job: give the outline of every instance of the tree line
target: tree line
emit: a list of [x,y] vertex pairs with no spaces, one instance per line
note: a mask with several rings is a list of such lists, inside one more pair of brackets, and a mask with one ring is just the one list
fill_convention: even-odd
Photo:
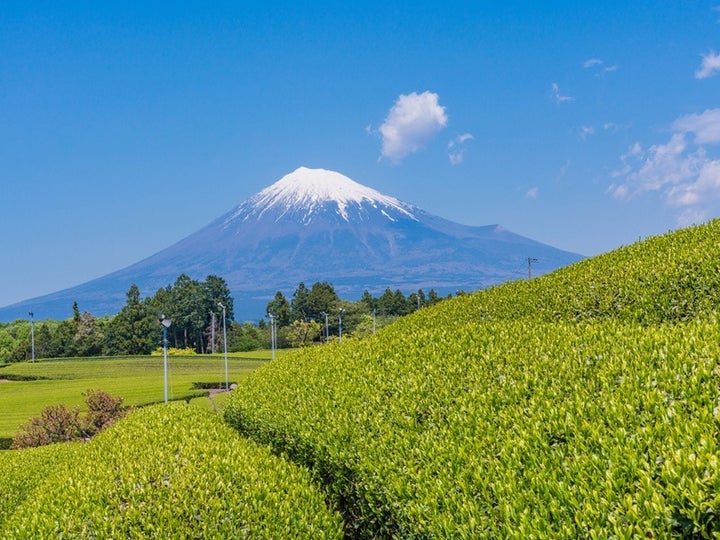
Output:
[[48,320],[37,322],[32,329],[26,320],[19,320],[6,325],[0,325],[0,362],[16,362],[32,358],[33,344],[35,358],[133,355],[148,354],[162,346],[162,329],[159,320],[162,315],[172,321],[168,336],[169,345],[202,353],[212,348],[206,336],[210,334],[212,314],[220,313],[219,302],[226,306],[226,318],[233,320],[233,301],[225,280],[216,276],[208,276],[205,281],[194,280],[182,273],[172,285],[158,290],[153,296],[142,299],[137,285],[133,284],[126,293],[126,303],[117,315],[99,318],[88,312],[81,313],[77,301],[72,305],[73,316],[67,320],[59,321]]
[[172,285],[159,289],[153,296],[142,299],[139,288],[133,284],[126,293],[126,303],[115,316],[97,317],[88,312],[81,312],[77,302],[72,305],[73,317],[61,321],[47,320],[35,322],[33,336],[28,320],[18,320],[8,324],[0,324],[0,362],[15,362],[31,359],[33,346],[36,358],[136,355],[148,354],[162,347],[162,328],[159,318],[164,317],[172,321],[168,331],[168,346],[201,354],[222,351],[222,311],[218,305],[225,306],[228,351],[249,351],[271,347],[271,325],[275,325],[277,347],[297,347],[337,339],[339,335],[363,337],[418,309],[437,303],[442,299],[432,290],[426,295],[421,289],[406,296],[399,290],[386,289],[377,299],[366,290],[358,301],[341,300],[332,285],[326,282],[316,282],[309,288],[301,281],[289,300],[280,290],[267,305],[267,316],[256,323],[235,321],[232,296],[224,279],[211,275],[202,282],[182,273]]
[[277,347],[297,347],[340,338],[341,331],[343,336],[364,337],[402,317],[422,308],[435,304],[442,300],[432,288],[427,295],[421,289],[406,296],[400,289],[393,291],[388,287],[378,298],[374,297],[366,290],[358,301],[341,300],[332,285],[327,282],[316,282],[309,289],[302,281],[295,290],[290,300],[280,291],[276,293],[274,299],[267,304],[266,311],[277,326]]

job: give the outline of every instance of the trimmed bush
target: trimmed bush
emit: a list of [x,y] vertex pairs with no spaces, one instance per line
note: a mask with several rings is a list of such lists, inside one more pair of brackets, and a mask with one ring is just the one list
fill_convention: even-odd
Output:
[[36,448],[29,448],[24,450],[0,451],[0,537],[4,537],[4,524],[24,501],[38,490],[60,465],[72,459],[76,452],[77,442],[67,444],[58,444]]
[[90,442],[77,446],[73,458],[58,464],[56,470],[19,506],[0,532],[4,538],[341,538],[342,526],[339,516],[327,510],[322,493],[312,485],[308,472],[271,454],[267,449],[241,438],[215,414],[181,403],[172,403],[134,411]]
[[403,319],[367,340],[301,351],[268,364],[247,378],[231,396],[225,410],[225,418],[242,433],[310,468],[343,514],[349,537],[444,538],[549,538],[710,537],[720,535],[720,389],[720,334],[717,311],[720,288],[720,221],[688,229],[577,264],[545,277],[511,284],[446,302]]

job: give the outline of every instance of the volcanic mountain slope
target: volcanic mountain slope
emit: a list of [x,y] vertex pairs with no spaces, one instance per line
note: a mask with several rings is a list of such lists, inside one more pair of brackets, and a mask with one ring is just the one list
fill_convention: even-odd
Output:
[[278,289],[291,294],[299,282],[329,281],[343,298],[359,298],[364,289],[378,295],[387,287],[406,291],[434,288],[441,295],[463,290],[469,291],[523,276],[528,257],[539,259],[534,270],[544,273],[581,259],[579,255],[559,250],[513,233],[498,225],[475,227],[461,225],[427,213],[416,207],[362,185],[337,172],[301,167],[255,195],[202,229],[164,250],[131,266],[79,286],[0,309],[0,321],[25,316],[29,308],[41,317],[63,318],[68,316],[73,301],[77,300],[81,308],[97,315],[116,313],[125,302],[125,291],[135,282],[146,296],[171,283],[183,272],[199,280],[211,274],[225,278],[235,299],[235,313],[239,320],[263,317],[265,305]]

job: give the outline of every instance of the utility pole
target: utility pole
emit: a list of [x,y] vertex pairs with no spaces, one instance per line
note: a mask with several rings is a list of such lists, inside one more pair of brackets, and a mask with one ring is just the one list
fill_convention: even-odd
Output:
[[275,358],[276,340],[276,333],[275,318],[272,313],[268,313],[268,318],[270,319],[271,335],[271,357],[274,361]]
[[215,352],[215,313],[211,311],[211,353],[214,354]]
[[344,310],[342,307],[339,311],[339,342],[342,342],[342,318],[344,311]]
[[527,260],[528,276],[528,280],[532,279],[531,268],[532,263],[538,262],[537,258],[528,257]]
[[325,321],[325,327],[326,343],[330,342],[329,341],[329,330],[328,317],[328,313],[324,312],[321,312],[322,315],[324,315]]
[[34,332],[34,314],[33,312],[29,312],[30,319],[31,325],[31,361],[34,362],[35,360],[35,353]]

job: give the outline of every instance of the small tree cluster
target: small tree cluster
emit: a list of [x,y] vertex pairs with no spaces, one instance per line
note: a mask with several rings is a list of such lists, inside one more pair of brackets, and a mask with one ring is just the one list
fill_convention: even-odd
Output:
[[278,347],[293,347],[306,346],[314,342],[329,340],[340,333],[340,310],[342,310],[342,335],[361,337],[371,334],[375,330],[391,323],[399,317],[407,315],[419,309],[438,303],[441,299],[432,288],[427,295],[421,289],[406,296],[402,291],[387,288],[381,296],[375,298],[366,290],[359,301],[353,302],[340,299],[332,285],[326,282],[316,282],[309,289],[302,281],[294,292],[290,302],[281,291],[277,291],[272,301],[267,304],[267,313],[273,315],[278,328]]
[[78,407],[70,408],[62,404],[48,406],[44,408],[39,416],[32,418],[22,426],[13,438],[12,448],[17,449],[42,446],[60,442],[67,442],[89,438],[106,428],[124,415],[126,410],[122,405],[123,398],[119,396],[113,396],[101,390],[88,390],[85,394],[85,401],[88,411],[82,418]]

